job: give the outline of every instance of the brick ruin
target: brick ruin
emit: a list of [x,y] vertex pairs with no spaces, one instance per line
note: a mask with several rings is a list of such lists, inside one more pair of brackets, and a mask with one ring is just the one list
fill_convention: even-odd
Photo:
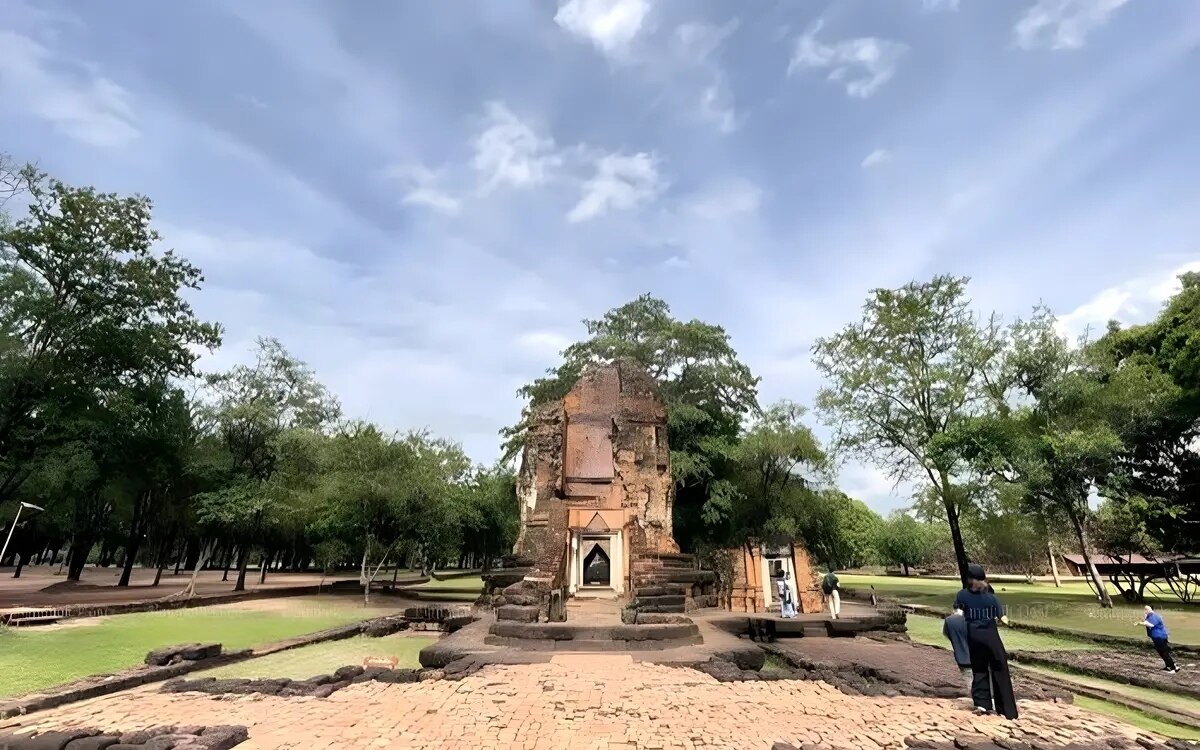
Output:
[[[584,590],[622,598],[629,597],[645,611],[673,612],[708,603],[713,574],[696,570],[691,555],[681,555],[672,533],[673,484],[667,433],[667,413],[656,384],[643,367],[630,359],[589,367],[562,401],[539,406],[531,412],[517,485],[521,522],[515,556],[516,566],[488,577],[489,602],[497,605],[500,619],[559,620],[556,602]],[[646,596],[638,592],[648,587],[654,590]]]

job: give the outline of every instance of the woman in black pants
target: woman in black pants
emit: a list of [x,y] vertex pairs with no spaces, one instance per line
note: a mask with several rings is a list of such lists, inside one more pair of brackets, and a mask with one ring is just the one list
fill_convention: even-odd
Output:
[[1018,715],[1007,660],[1007,654],[998,632],[997,621],[1006,620],[1003,607],[988,585],[984,569],[978,563],[968,566],[968,586],[960,591],[955,600],[954,607],[963,611],[968,624],[968,639],[973,677],[971,693],[976,712],[983,713],[993,710],[1009,719],[1016,719]]

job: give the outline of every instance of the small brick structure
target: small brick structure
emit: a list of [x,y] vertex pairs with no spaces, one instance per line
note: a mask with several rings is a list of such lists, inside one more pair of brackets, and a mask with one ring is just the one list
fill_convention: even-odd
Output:
[[[741,548],[726,551],[725,557],[732,564],[727,572],[730,580],[721,582],[724,599],[723,606],[734,612],[761,613],[778,609],[778,605],[771,605],[767,599],[767,589],[775,584],[770,578],[765,558],[766,546],[754,539],[749,539]],[[808,552],[799,541],[788,540],[771,545],[783,553],[790,566],[791,579],[796,595],[799,613],[814,614],[823,611],[824,601],[819,585],[819,580],[811,562]]]

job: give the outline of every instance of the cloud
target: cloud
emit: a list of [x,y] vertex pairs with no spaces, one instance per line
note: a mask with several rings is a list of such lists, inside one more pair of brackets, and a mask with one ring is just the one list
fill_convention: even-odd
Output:
[[703,118],[713,123],[721,134],[730,134],[738,128],[738,118],[729,90],[722,76],[712,83],[701,92],[700,110]]
[[755,184],[745,179],[733,179],[708,186],[700,190],[684,201],[684,209],[689,213],[705,219],[723,219],[735,215],[752,213],[758,210],[762,197],[762,190]]
[[1015,43],[1023,49],[1046,48],[1054,50],[1069,50],[1082,48],[1085,44],[1089,33],[1106,22],[1127,0],[1037,0],[1020,18],[1013,28]]
[[1058,316],[1057,325],[1060,335],[1075,339],[1087,333],[1091,339],[1102,334],[1109,321],[1116,320],[1124,324],[1135,324],[1145,322],[1152,318],[1166,301],[1182,288],[1177,276],[1190,272],[1200,272],[1200,261],[1193,261],[1164,272],[1143,276],[1103,290],[1065,315]]
[[881,148],[874,150],[863,159],[860,165],[862,168],[867,169],[884,164],[891,159],[891,152],[886,149]]
[[658,173],[657,158],[650,154],[642,152],[630,156],[611,154],[600,157],[596,162],[596,171],[594,176],[585,182],[581,199],[567,215],[568,222],[576,223],[586,221],[599,217],[611,210],[629,210],[652,200],[664,190],[666,185]]
[[542,330],[536,330],[521,334],[516,341],[517,345],[528,352],[541,356],[552,357],[558,354],[572,343],[571,339],[557,332]]
[[505,185],[517,188],[529,188],[546,182],[553,170],[562,164],[562,158],[557,152],[552,138],[539,136],[532,127],[520,119],[504,103],[493,101],[486,105],[485,129],[475,138],[473,165],[482,175],[484,193]]
[[804,34],[797,39],[791,60],[788,67],[788,74],[811,69],[830,69],[828,80],[844,83],[848,95],[857,98],[868,98],[893,77],[899,61],[909,46],[900,42],[873,37],[866,37],[844,40],[829,45],[816,38],[824,23],[818,21]]
[[438,186],[441,181],[441,174],[419,165],[393,167],[385,172],[385,177],[399,181],[405,191],[401,200],[402,204],[426,207],[440,213],[451,215],[459,213],[461,209],[461,200]]
[[96,73],[92,67],[58,57],[33,39],[10,31],[0,30],[0,98],[9,112],[24,110],[74,139],[93,146],[112,148],[127,146],[140,137],[129,92],[113,81]]
[[590,40],[598,49],[610,56],[619,56],[640,32],[650,8],[650,0],[568,0],[560,3],[554,19],[559,26],[576,36]]
[[961,0],[921,0],[922,8],[925,12],[948,11],[958,11]]

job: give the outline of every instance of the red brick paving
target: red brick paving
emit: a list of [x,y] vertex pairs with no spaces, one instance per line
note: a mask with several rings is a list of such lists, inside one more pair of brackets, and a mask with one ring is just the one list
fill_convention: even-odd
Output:
[[544,664],[490,666],[459,681],[431,681],[400,685],[369,683],[355,684],[326,699],[164,694],[148,688],[96,699],[0,724],[0,729],[19,724],[26,729],[89,726],[127,731],[165,724],[233,724],[249,726],[250,740],[242,748],[469,748],[473,750],[610,750],[770,748],[775,741],[826,748],[901,748],[906,737],[944,743],[965,735],[983,735],[1058,746],[1138,736],[1134,728],[1069,705],[1022,701],[1022,717],[1015,722],[969,714],[964,701],[849,696],[822,682],[790,681],[721,683],[697,671],[634,662],[627,656],[561,655]]

